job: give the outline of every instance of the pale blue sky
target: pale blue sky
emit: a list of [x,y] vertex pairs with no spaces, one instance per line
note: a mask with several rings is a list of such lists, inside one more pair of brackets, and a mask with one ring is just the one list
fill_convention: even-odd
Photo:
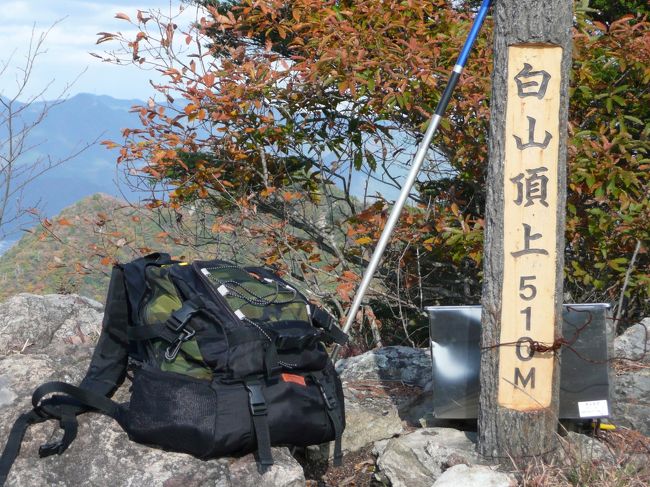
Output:
[[[4,65],[13,53],[12,62],[14,66],[23,60],[33,26],[39,32],[47,30],[57,20],[63,19],[50,33],[46,42],[47,54],[41,57],[35,69],[31,94],[39,90],[53,79],[55,80],[49,98],[54,97],[64,85],[86,70],[71,89],[70,94],[87,93],[108,95],[123,99],[147,99],[153,92],[148,82],[153,73],[140,70],[133,66],[117,66],[103,62],[91,56],[90,52],[100,53],[110,47],[110,43],[96,45],[98,32],[129,32],[132,28],[125,22],[114,18],[116,13],[123,12],[134,18],[138,10],[159,9],[165,12],[179,12],[180,0],[133,0],[113,1],[49,0],[3,0],[0,10],[0,60]],[[0,94],[10,96],[15,88],[15,71],[10,67],[0,78]]]

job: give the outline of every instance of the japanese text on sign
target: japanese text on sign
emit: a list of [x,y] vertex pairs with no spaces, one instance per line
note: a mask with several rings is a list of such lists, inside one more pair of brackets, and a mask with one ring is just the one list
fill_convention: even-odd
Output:
[[499,377],[498,402],[500,406],[523,411],[548,407],[551,401],[554,354],[534,352],[530,347],[533,342],[550,343],[554,342],[556,273],[557,252],[556,247],[560,90],[562,49],[556,46],[522,45],[509,47],[508,76],[508,91],[505,137],[504,182],[504,267],[502,297],[500,343],[512,345],[499,347]]

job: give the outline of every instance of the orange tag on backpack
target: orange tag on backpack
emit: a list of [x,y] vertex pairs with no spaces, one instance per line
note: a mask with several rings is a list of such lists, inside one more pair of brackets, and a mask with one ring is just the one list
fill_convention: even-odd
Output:
[[282,380],[285,382],[291,382],[302,386],[306,386],[305,378],[299,375],[284,373],[282,375],[281,373]]

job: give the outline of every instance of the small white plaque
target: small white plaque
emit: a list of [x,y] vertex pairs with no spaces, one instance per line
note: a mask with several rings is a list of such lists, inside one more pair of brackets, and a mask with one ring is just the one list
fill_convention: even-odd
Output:
[[240,310],[238,309],[234,311],[234,314],[241,320],[243,320],[245,317],[244,313]]
[[209,276],[210,274],[210,273],[206,268],[202,268],[201,271],[205,276]]
[[221,284],[217,289],[220,295],[225,296],[227,293],[228,295],[228,289],[225,285]]
[[608,404],[607,400],[599,400],[595,401],[586,401],[578,402],[579,414],[580,418],[590,418],[608,416],[609,412]]

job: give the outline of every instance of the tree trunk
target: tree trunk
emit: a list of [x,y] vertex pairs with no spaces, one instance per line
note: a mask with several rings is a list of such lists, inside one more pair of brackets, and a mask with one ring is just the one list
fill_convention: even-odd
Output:
[[547,454],[555,449],[558,414],[559,350],[543,351],[541,345],[552,348],[556,337],[561,336],[561,321],[566,179],[566,164],[569,74],[571,65],[572,0],[500,0],[495,3],[494,65],[491,110],[484,266],[480,411],[479,416],[479,453],[494,460],[511,458],[516,462]]

